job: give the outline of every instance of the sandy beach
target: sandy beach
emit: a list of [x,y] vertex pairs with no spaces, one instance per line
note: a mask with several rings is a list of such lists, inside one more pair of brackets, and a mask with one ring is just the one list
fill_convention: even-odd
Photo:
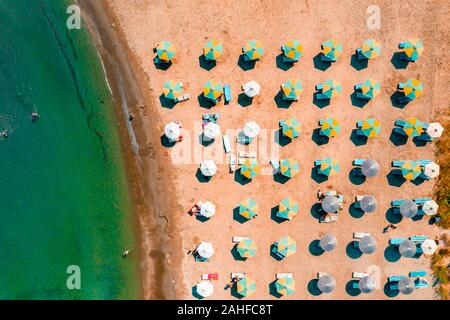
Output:
[[[116,95],[125,87],[128,108],[137,115],[131,124],[139,147],[137,158],[129,146],[131,180],[134,185],[142,242],[142,269],[144,273],[144,299],[164,298],[193,299],[192,288],[199,280],[202,273],[219,272],[213,299],[234,299],[224,287],[229,281],[229,272],[245,272],[258,283],[253,299],[273,299],[268,286],[274,281],[276,272],[293,272],[297,291],[288,299],[438,299],[432,287],[418,290],[411,295],[387,296],[383,289],[387,276],[415,270],[429,270],[429,258],[390,260],[386,251],[389,238],[422,235],[436,238],[443,232],[424,218],[418,221],[404,219],[396,224],[397,229],[382,233],[389,221],[389,209],[391,200],[432,196],[433,180],[416,185],[407,181],[400,186],[389,183],[390,161],[400,159],[434,159],[434,145],[417,146],[411,141],[398,145],[391,140],[391,131],[395,120],[414,116],[425,122],[433,122],[448,105],[449,55],[447,48],[450,5],[436,1],[402,1],[398,5],[388,1],[378,1],[382,17],[380,30],[368,30],[366,25],[368,1],[344,1],[338,6],[335,1],[299,1],[289,7],[284,1],[183,1],[106,0],[89,5],[87,1],[80,1],[96,23],[104,49],[102,56],[109,75],[116,73],[112,88]],[[255,120],[263,130],[249,149],[256,151],[264,172],[248,184],[229,173],[220,139],[206,147],[200,145],[198,136],[201,132],[201,114],[209,112],[221,113],[219,123],[223,132],[230,129],[230,136],[248,121]],[[335,190],[344,195],[344,207],[336,223],[320,224],[315,214],[316,190]],[[200,97],[203,85],[209,78],[230,84],[233,98],[229,105],[220,104],[210,110],[203,108]],[[423,56],[405,69],[396,69],[391,61],[400,41],[416,37],[422,39],[425,49]],[[353,271],[366,272],[377,269],[381,278],[380,289],[371,294],[352,296],[346,290]],[[397,84],[410,78],[419,78],[424,87],[424,95],[404,108],[393,107],[391,99]],[[361,71],[351,66],[351,55],[370,36],[382,43],[382,54]],[[315,63],[321,42],[332,37],[342,40],[344,48],[342,57],[325,71]],[[333,77],[342,83],[343,93],[328,106],[320,107],[313,103],[314,85]],[[353,86],[370,77],[380,81],[382,86],[381,94],[362,108],[352,104]],[[356,121],[375,116],[383,123],[380,136],[360,146],[351,138]],[[291,157],[300,162],[300,174],[282,184],[270,174],[269,159]],[[162,86],[169,79],[181,81],[192,99],[167,109],[161,102]],[[348,254],[353,232],[370,232],[379,243],[375,254],[354,258]],[[249,39],[259,39],[265,46],[264,56],[253,69],[244,70],[238,61],[242,46]],[[306,54],[289,70],[277,64],[281,44],[293,38],[302,42]],[[362,183],[354,180],[351,174],[352,159],[369,158],[377,160],[382,167],[379,175]],[[301,137],[286,145],[280,145],[273,140],[280,121],[293,116],[301,122]],[[341,135],[326,144],[319,144],[312,138],[319,120],[334,117],[342,123]],[[171,40],[177,47],[176,61],[166,70],[155,68],[153,48],[160,40]],[[231,253],[233,236],[246,236],[256,240],[259,250],[255,257],[244,261],[236,261]],[[291,78],[300,78],[305,89],[299,101],[286,106],[276,98],[281,84]],[[205,42],[212,38],[223,41],[224,54],[211,71],[202,67],[200,57]],[[318,181],[312,172],[314,160],[333,155],[340,163],[340,173],[326,181]],[[299,215],[289,222],[275,223],[270,214],[281,200],[289,196],[300,203]],[[272,243],[287,234],[297,241],[297,253],[283,261],[277,261],[269,255]],[[336,279],[338,288],[330,295],[314,295],[308,287],[318,272],[331,273]],[[160,144],[164,125],[173,120],[182,121],[184,140],[171,149]],[[259,202],[259,216],[255,219],[241,224],[233,218],[233,210],[249,196]],[[355,195],[372,194],[379,200],[377,212],[355,217],[351,210]],[[186,213],[197,200],[209,200],[217,205],[217,214],[209,221],[201,222]],[[326,233],[333,233],[339,241],[335,251],[316,256],[310,252],[311,243]],[[201,241],[211,241],[217,251],[210,262],[198,263],[188,254]],[[196,174],[201,158],[218,160],[219,172],[208,182],[203,182]],[[240,86],[251,79],[261,83],[261,94],[251,102],[239,98]],[[127,136],[127,123],[124,119],[122,129]]]

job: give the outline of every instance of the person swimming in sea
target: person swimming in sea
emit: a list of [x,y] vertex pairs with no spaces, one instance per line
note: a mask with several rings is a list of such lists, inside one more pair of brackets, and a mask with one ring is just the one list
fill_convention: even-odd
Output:
[[122,256],[123,257],[127,257],[129,254],[129,252],[130,254],[132,250],[128,250],[130,249],[123,251]]
[[39,118],[39,114],[37,112],[33,112],[32,111],[31,116],[32,121],[35,121]]
[[7,130],[3,130],[5,131],[0,132],[0,137],[2,137],[6,139],[7,137],[8,139],[9,134]]

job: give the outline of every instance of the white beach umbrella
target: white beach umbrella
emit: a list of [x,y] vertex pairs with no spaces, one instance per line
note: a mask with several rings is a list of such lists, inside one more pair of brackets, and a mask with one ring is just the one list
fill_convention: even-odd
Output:
[[200,170],[203,175],[207,177],[210,177],[215,175],[217,171],[217,167],[214,161],[212,160],[203,160],[200,166]]
[[246,123],[242,131],[244,134],[246,136],[252,139],[253,138],[255,138],[258,134],[260,130],[260,128],[258,124],[256,122],[252,121]]
[[371,254],[375,252],[377,248],[377,243],[375,239],[371,236],[369,235],[365,235],[367,236],[362,237],[359,242],[359,249],[365,254]]
[[213,140],[219,136],[221,132],[220,126],[213,122],[209,122],[204,126],[204,130],[203,133],[206,138]]
[[432,162],[425,165],[423,171],[424,174],[431,179],[432,179],[438,176],[440,171],[440,169],[439,165],[433,162]]
[[426,132],[429,136],[433,138],[437,138],[441,137],[444,129],[441,124],[436,122],[437,123],[430,123],[426,131]]
[[335,248],[337,244],[337,240],[335,236],[331,234],[325,234],[321,239],[319,245],[320,243],[320,247],[325,251],[331,251]]
[[379,163],[377,161],[369,159],[370,160],[365,160],[362,164],[361,168],[361,172],[367,177],[373,177],[377,175],[379,173],[380,169]]
[[260,91],[261,87],[257,82],[253,80],[254,81],[247,82],[243,87],[244,92],[248,97],[252,98],[260,94]]
[[414,201],[410,200],[405,200],[400,206],[400,212],[403,217],[411,218],[415,216],[418,212],[418,207],[416,203]]
[[336,213],[339,209],[339,201],[337,197],[332,195],[327,195],[322,201],[322,207],[325,212],[330,213]]
[[358,284],[359,286],[359,290],[363,293],[369,293],[375,290],[377,285],[377,281],[376,281],[375,277],[370,276],[366,276],[362,278],[361,279]]
[[398,288],[400,292],[406,295],[410,294],[414,291],[415,287],[414,280],[411,278],[407,277],[402,279],[398,282]]
[[364,196],[360,202],[361,209],[365,212],[369,212],[368,213],[375,211],[377,207],[377,201],[375,197],[371,195],[366,195],[368,196]]
[[336,287],[336,282],[335,278],[330,275],[323,275],[325,276],[321,276],[318,281],[318,286],[319,290],[323,293],[329,293],[333,292]]
[[437,247],[436,241],[432,239],[426,239],[421,245],[421,249],[422,249],[424,254],[431,255],[436,251]]
[[399,246],[399,251],[401,255],[401,256],[409,258],[413,257],[416,253],[417,251],[417,247],[415,243],[411,240],[405,240],[401,242]]
[[205,298],[211,296],[214,292],[214,287],[212,283],[208,281],[205,280],[198,283],[195,288],[198,295]]
[[179,139],[181,133],[180,126],[178,123],[174,122],[171,122],[165,125],[165,127],[164,132],[167,138],[173,141],[178,140],[178,137]]
[[207,218],[208,218],[212,217],[215,213],[216,212],[216,208],[214,204],[208,201],[201,205],[200,212],[201,215]]
[[215,252],[212,243],[206,242],[202,242],[197,246],[196,250],[199,256],[203,258],[208,259],[212,257]]
[[423,203],[422,209],[425,214],[429,216],[436,215],[438,210],[439,206],[434,200],[430,200]]

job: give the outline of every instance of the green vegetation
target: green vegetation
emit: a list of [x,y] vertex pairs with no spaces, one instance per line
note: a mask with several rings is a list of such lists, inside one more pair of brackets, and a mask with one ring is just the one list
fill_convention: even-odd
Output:
[[438,249],[432,258],[431,263],[432,270],[435,277],[438,283],[436,290],[443,300],[448,300],[450,292],[450,270],[448,266],[450,261],[450,241],[449,236],[444,234],[442,237],[444,244],[443,248]]
[[436,200],[439,205],[439,215],[440,219],[439,224],[442,228],[449,229],[450,227],[450,166],[448,160],[449,155],[450,157],[450,120],[446,120],[445,122],[441,122],[445,130],[443,136],[436,142],[437,148],[436,154],[437,162],[440,166],[440,174],[436,183]]

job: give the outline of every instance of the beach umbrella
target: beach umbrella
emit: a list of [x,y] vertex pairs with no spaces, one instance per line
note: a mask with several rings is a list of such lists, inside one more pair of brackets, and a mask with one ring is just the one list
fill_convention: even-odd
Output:
[[402,202],[400,206],[400,211],[401,215],[405,217],[410,218],[414,217],[418,212],[418,207],[416,203],[414,201],[410,200],[406,200]]
[[237,246],[237,251],[242,258],[247,258],[254,257],[257,251],[257,246],[254,240],[250,239],[243,239]]
[[376,210],[377,206],[377,201],[375,197],[371,195],[367,195],[362,198],[360,202],[360,206],[363,211],[368,213],[373,212]]
[[178,97],[182,94],[183,85],[182,82],[170,80],[169,80],[164,84],[163,89],[163,93],[166,98],[175,101],[177,101]]
[[287,236],[278,240],[274,245],[274,249],[275,253],[284,258],[286,258],[296,253],[297,249],[297,245],[296,241],[289,236]]
[[236,289],[238,294],[244,297],[248,297],[252,295],[256,290],[256,283],[253,279],[246,277],[245,277],[241,279],[236,283]]
[[335,39],[331,39],[324,41],[322,44],[322,52],[324,56],[334,61],[341,55],[343,51],[343,47],[341,42]]
[[296,79],[291,79],[286,81],[286,82],[282,84],[283,98],[286,100],[297,100],[304,90],[300,80]]
[[299,206],[298,202],[297,202],[290,198],[286,198],[281,201],[279,205],[279,209],[276,215],[278,217],[284,219],[290,220],[295,216],[298,214]]
[[219,136],[221,132],[220,126],[214,122],[209,122],[204,126],[203,131],[203,136],[210,140],[213,140]]
[[424,48],[423,43],[418,39],[410,39],[404,43],[403,48],[402,48],[405,54],[411,61],[415,61],[420,57],[423,52]]
[[252,80],[253,81],[248,82],[243,85],[243,90],[246,95],[251,98],[252,98],[260,94],[260,91],[261,87],[256,81]]
[[427,239],[421,244],[421,248],[424,254],[431,255],[436,251],[437,247],[436,241],[432,239]]
[[370,99],[372,99],[376,97],[381,91],[381,87],[379,82],[373,79],[368,79],[361,84],[361,93],[366,97]]
[[325,157],[327,158],[322,159],[321,166],[320,164],[319,171],[320,173],[329,177],[330,176],[337,175],[340,169],[339,164],[335,159],[330,157]]
[[367,177],[373,177],[377,175],[379,173],[380,167],[378,162],[374,160],[370,159],[368,159],[363,162],[361,166],[361,172]]
[[300,122],[293,118],[290,118],[283,122],[282,123],[282,134],[292,139],[300,136]]
[[319,277],[318,283],[318,287],[321,292],[326,294],[330,293],[334,291],[336,287],[336,282],[335,278],[330,275],[326,275]]
[[378,57],[381,53],[381,47],[380,43],[376,40],[371,38],[364,41],[361,48],[361,54],[364,56],[368,59],[372,59]]
[[216,210],[216,206],[212,203],[208,201],[206,202],[201,204],[200,211],[200,215],[205,216],[203,217],[209,218],[213,216],[215,214]]
[[403,130],[408,136],[409,137],[413,138],[421,135],[423,131],[424,127],[424,123],[419,120],[416,118],[410,118],[405,121],[405,125],[403,126]]
[[280,171],[281,175],[291,178],[295,176],[299,171],[300,170],[299,165],[297,161],[291,158],[286,158],[280,161]]
[[325,212],[330,213],[336,213],[339,209],[339,201],[337,197],[338,196],[330,195],[326,195],[322,201],[322,208]]
[[244,201],[240,203],[239,210],[239,214],[247,219],[250,219],[254,217],[258,214],[259,207],[256,201],[250,198],[249,198]]
[[341,127],[341,126],[337,120],[333,118],[329,118],[329,119],[324,120],[321,127],[321,133],[330,138],[335,137],[340,133]]
[[260,128],[258,124],[256,122],[252,121],[250,122],[245,123],[245,125],[242,132],[244,133],[244,135],[251,139],[255,138],[258,134],[260,130]]
[[286,277],[278,279],[277,279],[275,283],[275,288],[277,293],[282,296],[288,296],[295,293],[295,280],[291,277]]
[[207,177],[210,177],[215,175],[217,171],[217,167],[214,161],[212,160],[206,160],[202,161],[200,166],[200,170],[203,175]]
[[172,42],[168,41],[162,41],[156,45],[156,49],[158,58],[163,61],[168,62],[172,59],[174,58],[176,51],[175,47]]
[[427,128],[426,131],[427,134],[432,138],[437,138],[441,137],[444,129],[442,125],[441,124],[436,122],[437,123],[430,123]]
[[255,177],[260,174],[261,168],[260,170],[260,166],[258,163],[256,159],[246,159],[242,165],[240,173],[248,179],[251,179]]
[[320,240],[319,244],[320,246],[323,250],[328,252],[333,250],[336,246],[337,244],[337,240],[335,236],[331,234],[327,233],[329,234],[325,234]]
[[377,282],[375,278],[371,276],[366,276],[362,278],[361,278],[358,284],[359,288],[359,290],[363,293],[369,293],[375,290],[377,285]]
[[214,39],[210,39],[205,45],[203,49],[204,56],[206,60],[210,60],[214,61],[215,60],[221,56],[223,51],[222,44],[220,41]]
[[174,141],[178,140],[181,134],[180,126],[178,123],[174,122],[169,122],[171,123],[166,124],[164,129],[164,133],[169,140]]
[[421,83],[418,79],[411,79],[404,83],[403,85],[403,89],[402,89],[405,96],[411,100],[414,100],[420,96],[423,92],[423,87]]
[[206,98],[211,100],[216,101],[222,96],[223,92],[223,87],[221,83],[214,80],[209,80],[204,84],[203,89],[203,93],[205,97]]
[[243,52],[246,57],[250,60],[258,60],[262,57],[264,53],[264,49],[262,44],[260,41],[256,40],[251,40],[246,43],[242,49]]
[[365,136],[369,138],[376,137],[379,135],[381,129],[381,125],[380,121],[375,118],[369,118],[362,121],[361,129],[360,129]]
[[359,244],[359,248],[362,253],[367,254],[371,254],[375,252],[377,248],[377,243],[375,239],[371,236],[370,235],[366,235],[360,239]]
[[215,252],[212,243],[206,242],[202,242],[197,246],[196,250],[197,254],[201,257],[205,259],[208,259],[212,257]]
[[438,211],[439,206],[434,200],[430,200],[423,203],[422,210],[425,214],[429,216],[436,215]]
[[404,163],[401,168],[402,174],[405,179],[409,180],[413,180],[417,178],[421,173],[421,168],[419,163],[418,162],[409,160]]
[[401,279],[398,283],[398,290],[402,293],[406,295],[407,295],[411,294],[414,290],[415,288],[415,284],[413,279],[408,277]]
[[214,292],[214,288],[213,284],[209,281],[204,280],[204,281],[199,282],[196,286],[196,293],[202,297],[206,298],[207,297],[211,296]]
[[411,240],[405,240],[401,242],[399,246],[399,251],[401,256],[410,258],[414,256],[415,255],[417,251],[417,247],[415,243]]
[[287,42],[283,45],[283,49],[284,55],[288,58],[292,60],[297,61],[304,55],[303,50],[303,45],[297,40],[291,40]]
[[342,88],[341,83],[337,81],[334,79],[328,79],[323,83],[322,94],[329,98],[330,99],[338,97],[341,93],[342,92]]
[[440,172],[440,166],[437,164],[433,162],[432,162],[425,165],[423,171],[426,176],[431,179],[432,179],[438,176]]

